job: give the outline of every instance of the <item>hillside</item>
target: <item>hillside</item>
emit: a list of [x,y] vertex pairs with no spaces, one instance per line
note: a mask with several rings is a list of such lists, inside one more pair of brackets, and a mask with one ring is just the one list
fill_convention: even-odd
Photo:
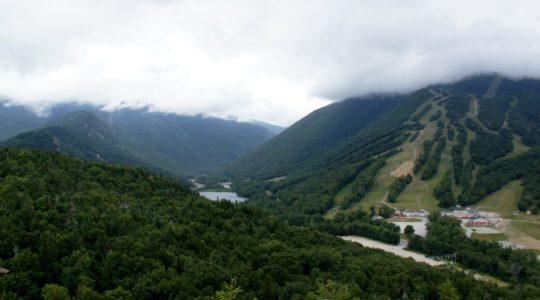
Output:
[[125,109],[102,115],[109,125],[115,129],[120,143],[137,155],[140,160],[173,173],[197,174],[215,171],[229,163],[248,153],[274,136],[270,131],[258,125],[201,116],[181,116],[173,114],[154,113],[143,110],[129,110]]
[[374,97],[370,98],[352,98],[326,106],[311,113],[253,152],[237,161],[225,169],[228,175],[238,178],[247,178],[251,177],[260,178],[269,178],[281,176],[294,170],[306,166],[306,162],[314,157],[333,148],[365,127],[380,116],[389,111],[402,101],[404,97]]
[[0,98],[0,141],[2,141],[15,136],[21,133],[33,130],[43,125],[46,121],[46,120],[37,116],[26,108],[22,106],[10,105],[6,102],[3,102]]
[[[522,179],[525,186],[517,210],[537,212],[540,207],[538,188],[540,181],[537,150],[540,140],[540,81],[527,79],[511,80],[495,75],[484,75],[464,79],[454,84],[432,86],[418,91],[406,97],[398,105],[356,132],[328,149],[326,143],[314,146],[318,151],[303,159],[296,165],[286,156],[273,156],[267,151],[268,156],[261,155],[258,162],[251,164],[252,155],[235,163],[228,171],[236,181],[233,186],[242,195],[251,198],[253,202],[298,224],[310,223],[322,216],[333,217],[337,212],[390,206],[398,208],[434,210],[459,205],[467,206],[477,203],[489,194],[496,191],[512,180]],[[327,131],[312,127],[312,140],[326,140]],[[262,147],[283,148],[279,135]],[[283,133],[305,125],[303,119]],[[248,174],[266,174],[276,175],[258,179]],[[295,168],[280,167],[280,158]],[[304,145],[302,139],[297,145],[286,145],[292,149]],[[330,123],[341,124],[341,119],[330,119]],[[411,179],[406,182],[403,176],[411,174]],[[256,173],[253,169],[254,164],[259,168]]]
[[54,152],[58,152],[86,159],[109,162],[131,164],[141,164],[130,151],[121,146],[115,138],[113,131],[110,127],[97,117],[91,113],[86,111],[80,111],[67,114],[58,119],[46,124],[43,128],[38,130],[20,134],[6,141],[0,143],[0,147],[15,148],[25,148],[40,149]]
[[[0,106],[0,140],[12,138],[2,145],[12,147],[27,147],[58,151],[88,159],[94,159],[115,162],[148,165],[174,175],[191,176],[212,172],[248,153],[275,135],[260,125],[199,116],[188,116],[151,112],[146,109],[126,109],[109,112],[103,111],[88,105],[66,103],[51,107],[48,117],[39,117],[21,106]],[[97,117],[90,124],[98,135],[93,136],[90,131],[84,133],[84,128],[73,124],[80,122],[86,124],[82,118],[72,118],[83,110]]]
[[[242,196],[250,198],[248,203],[276,214],[293,224],[343,235],[343,231],[354,230],[353,235],[360,235],[392,244],[393,240],[380,231],[367,228],[365,224],[351,224],[350,220],[359,215],[381,220],[381,224],[399,222],[399,218],[390,219],[394,211],[399,209],[430,210],[430,218],[409,219],[421,223],[427,231],[426,237],[413,234],[406,237],[409,249],[431,256],[443,256],[453,254],[460,267],[485,273],[505,282],[515,282],[516,278],[533,285],[540,284],[540,266],[534,251],[513,252],[508,246],[540,250],[539,212],[540,152],[537,133],[540,120],[540,81],[524,79],[515,81],[493,75],[468,78],[455,84],[431,86],[413,93],[394,108],[334,147],[305,160],[303,166],[269,179],[239,177],[234,181],[233,188]],[[476,228],[457,220],[439,215],[439,209],[471,206],[478,203],[484,210],[472,217],[477,219],[479,213],[490,216],[487,227]],[[516,189],[516,185],[507,185],[517,180],[523,184],[519,190],[504,191],[505,196],[519,193],[518,198],[496,199],[496,206],[487,209],[482,203],[498,190],[511,188]],[[511,210],[510,217],[497,215],[494,210],[501,207]],[[512,271],[513,266],[519,266],[519,275]],[[531,268],[521,274],[522,267]]]
[[365,248],[308,228],[297,228],[253,207],[205,200],[172,181],[141,169],[106,165],[66,157],[59,154],[25,150],[1,149],[0,157],[0,266],[11,271],[0,277],[0,298],[6,299],[69,299],[70,294],[75,299],[210,299],[219,291],[230,295],[236,293],[238,299],[299,299],[307,296],[314,299],[329,297],[338,293],[344,298],[380,299],[389,298],[436,298],[447,293],[466,299],[535,298],[540,292],[534,285],[503,288],[474,280],[472,276],[451,270],[437,269],[375,250]]
[[260,121],[257,121],[255,120],[250,122],[251,123],[258,125],[267,129],[275,135],[277,135],[284,131],[287,128],[276,125]]

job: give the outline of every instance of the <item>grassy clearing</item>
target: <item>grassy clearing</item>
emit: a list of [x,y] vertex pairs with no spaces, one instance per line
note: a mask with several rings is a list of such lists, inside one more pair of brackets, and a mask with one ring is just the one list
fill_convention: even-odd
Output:
[[339,191],[335,196],[335,203],[336,205],[326,213],[324,217],[327,219],[333,219],[337,213],[341,210],[340,207],[341,204],[347,196],[351,195],[352,191],[352,186],[354,181],[353,181]]
[[429,189],[429,187],[426,183],[419,180],[420,179],[415,179],[400,195],[396,201],[395,206],[400,208],[413,210],[420,209],[425,209],[429,211],[434,211],[438,209],[437,200],[433,197],[432,193]]
[[513,217],[513,213],[517,210],[517,204],[520,198],[523,188],[521,180],[514,180],[507,184],[497,191],[489,195],[476,205],[473,208],[499,213],[502,217],[509,218]]
[[493,242],[504,241],[508,239],[503,233],[489,234],[485,234],[473,233],[471,237],[474,239],[480,240]]
[[328,210],[324,216],[324,218],[328,220],[332,219],[336,218],[334,217],[342,210],[338,207],[331,208],[333,209]]
[[[378,207],[382,206],[381,200],[383,199],[389,187],[394,181],[397,178],[390,174],[393,170],[399,167],[405,161],[412,159],[414,150],[413,143],[406,141],[401,146],[403,150],[387,159],[385,166],[379,170],[375,177],[375,183],[371,191],[358,203],[354,204],[353,209],[360,207],[365,210],[367,210],[372,206]],[[338,207],[341,204],[345,198],[351,194],[352,190],[352,183],[351,183],[340,190],[335,196],[335,202]],[[336,213],[334,209],[327,214],[326,217],[330,217]]]
[[534,223],[526,221],[512,221],[512,227],[513,227],[527,235],[535,239],[540,240],[540,224],[538,223]]
[[502,81],[502,77],[498,75],[493,79],[493,80],[488,88],[488,89],[486,92],[486,96],[488,97],[492,97],[496,95],[497,91],[499,86]]
[[474,131],[467,129],[466,128],[467,134],[467,146],[466,144],[463,153],[463,157],[464,163],[466,163],[471,160],[470,149],[470,144],[472,140],[476,139],[476,134]]
[[472,96],[472,100],[470,103],[469,108],[469,112],[467,115],[471,117],[477,116],[479,112],[479,108],[478,101],[479,101],[476,97]]
[[533,222],[540,222],[540,215],[535,215],[531,214],[529,215],[523,212],[519,212],[518,214],[510,216],[508,216],[508,219],[515,220]]
[[392,222],[422,222],[422,220],[418,218],[414,218],[398,217],[393,217],[387,221]]
[[[399,196],[395,205],[397,207],[407,209],[426,209],[430,211],[438,210],[437,200],[433,195],[433,190],[442,178],[450,166],[451,162],[451,148],[452,144],[447,140],[447,145],[441,156],[441,158],[436,175],[431,179],[427,181],[421,181],[419,176],[415,176],[414,180]],[[428,138],[432,138],[436,130],[436,123],[432,121],[426,128],[431,134],[426,136],[424,140]],[[444,111],[444,108],[438,108]]]
[[452,161],[451,154],[451,146],[453,146],[447,142],[447,145],[441,155],[441,158],[436,175],[431,179],[426,181],[429,187],[430,191],[431,194],[438,183],[439,183],[446,172],[450,167]]
[[347,196],[351,195],[352,191],[352,186],[354,181],[352,182],[343,188],[336,194],[335,199],[335,203],[339,205],[340,205]]
[[509,283],[506,282],[492,276],[488,274],[471,270],[471,275],[472,273],[475,278],[475,279],[496,284],[496,285],[501,287],[505,287],[509,286]]
[[[368,209],[372,206],[379,207],[383,204],[381,202],[389,187],[395,179],[390,173],[408,160],[414,160],[414,149],[416,148],[417,156],[421,154],[422,145],[425,140],[432,139],[437,127],[437,123],[428,121],[434,113],[439,110],[444,111],[444,109],[435,102],[432,102],[433,106],[419,121],[426,125],[423,135],[418,137],[416,143],[405,142],[401,145],[402,151],[391,157],[387,161],[385,166],[376,174],[374,187],[358,205],[364,209]],[[420,181],[419,176],[415,176],[415,180],[401,193],[396,202],[389,204],[393,207],[407,209],[418,209],[422,208],[430,210],[437,210],[437,201],[432,195],[432,186],[430,191],[426,191],[426,187],[430,185]],[[444,159],[449,160],[449,150],[443,153],[443,157],[448,156]],[[446,169],[442,172],[435,177],[440,179]],[[416,196],[422,194],[418,204],[416,200]],[[450,163],[446,162],[447,166]]]
[[399,167],[403,162],[411,159],[412,155],[412,147],[410,147],[410,143],[406,142],[403,146],[403,151],[402,151],[387,159],[386,164],[383,168],[380,169],[375,177],[375,181],[374,185],[372,189],[359,203],[366,209],[371,206],[375,206],[377,207],[381,205],[380,201],[381,201],[388,190],[389,186],[397,179],[390,174],[393,170]]
[[506,282],[494,277],[490,275],[476,270],[466,269],[462,266],[461,265],[452,263],[453,264],[448,264],[446,268],[453,269],[455,268],[457,270],[465,273],[474,276],[475,279],[487,282],[493,283],[501,287],[505,287],[510,285]]
[[508,155],[511,157],[513,157],[524,153],[528,151],[529,149],[529,147],[525,146],[522,142],[522,138],[514,134],[513,139],[513,151]]
[[540,250],[540,223],[536,222],[517,220],[512,221],[508,222],[504,232],[510,242],[524,247],[528,249],[533,249]]
[[267,181],[275,183],[277,183],[286,179],[286,176],[280,176],[282,177],[277,177],[269,179]]

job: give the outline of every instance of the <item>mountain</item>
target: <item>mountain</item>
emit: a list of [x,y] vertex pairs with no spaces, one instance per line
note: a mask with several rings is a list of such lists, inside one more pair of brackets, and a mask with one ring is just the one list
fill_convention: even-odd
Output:
[[87,111],[82,111],[78,112],[72,112],[46,124],[42,129],[20,134],[6,141],[0,143],[0,147],[15,148],[26,148],[41,149],[55,152],[59,152],[85,159],[119,163],[134,164],[141,164],[130,151],[121,146],[115,139],[112,128],[110,127],[92,113]]
[[[249,198],[249,204],[261,208],[303,228],[312,228],[338,235],[351,234],[359,235],[391,244],[399,242],[383,224],[393,224],[385,220],[393,217],[398,210],[409,216],[429,213],[429,218],[417,219],[427,225],[425,236],[409,234],[407,248],[427,255],[444,257],[451,253],[460,267],[488,274],[502,281],[536,284],[540,278],[540,263],[535,252],[528,250],[511,250],[504,244],[536,251],[540,250],[540,235],[538,231],[540,204],[540,80],[527,79],[513,80],[495,74],[470,77],[456,83],[429,86],[405,96],[397,104],[368,123],[334,143],[327,143],[329,128],[342,126],[342,119],[328,117],[324,127],[299,122],[261,147],[265,154],[250,160],[252,154],[232,164],[218,180],[233,180],[232,187],[240,196]],[[467,209],[473,221],[484,215],[491,228],[484,230],[498,234],[485,234],[482,228],[468,236],[462,230],[469,224],[440,214],[439,209]],[[303,156],[292,156],[271,149],[301,149],[309,151],[299,133],[296,139],[283,140],[279,138],[296,129],[301,127],[315,143],[309,145],[318,150]],[[529,273],[518,279],[508,272],[514,266],[525,267]],[[394,222],[404,219],[395,216]],[[379,229],[372,226],[379,221]],[[318,112],[327,113],[325,107]]]
[[[247,204],[208,201],[176,182],[141,168],[103,164],[48,152],[23,149],[0,149],[0,268],[0,299],[20,299],[245,299],[540,299],[540,262],[533,251],[505,247],[476,232],[470,237],[466,236],[459,221],[440,215],[436,210],[457,204],[472,205],[485,200],[486,195],[519,182],[522,188],[503,193],[502,201],[516,202],[498,204],[496,208],[528,210],[531,214],[507,214],[505,220],[535,236],[540,180],[540,153],[537,133],[540,127],[540,81],[530,80],[513,81],[494,75],[490,80],[465,79],[467,88],[458,88],[458,84],[430,86],[406,96],[374,98],[366,102],[345,103],[348,109],[332,107],[310,117],[303,128],[311,144],[297,136],[304,152],[312,150],[306,144],[318,149],[309,155],[286,156],[282,165],[274,152],[268,152],[275,165],[261,161],[260,167],[269,167],[269,177],[257,169],[258,177],[242,171],[229,175],[237,192],[250,198]],[[145,138],[141,133],[153,135],[129,122],[142,122],[141,127],[173,128],[175,132],[189,132],[189,125],[174,120],[159,126],[153,123],[153,113],[129,111],[121,119],[108,112],[77,111],[66,114],[32,133],[44,136],[25,140],[42,142],[55,152],[60,146],[92,159],[114,150],[126,157],[126,137]],[[398,226],[386,220],[399,208],[415,209],[425,208],[431,211],[426,236],[407,233],[408,248],[431,257],[454,258],[451,267],[434,267],[343,240],[344,236],[361,236],[399,247],[403,237]],[[329,116],[347,116],[358,128],[352,131],[342,119]],[[370,116],[378,112],[376,117],[362,121],[352,116]],[[291,137],[285,146],[294,149]]]
[[392,97],[352,98],[326,106],[311,113],[248,155],[235,162],[227,168],[226,172],[236,177],[265,177],[269,178],[281,176],[295,169],[304,167],[306,161],[338,145],[355,134],[385,113],[391,110],[405,98],[397,95]]
[[276,125],[260,121],[256,121],[256,120],[254,121],[249,122],[263,127],[267,129],[273,133],[275,135],[279,134],[280,133],[287,128]]
[[[224,171],[223,177],[232,180],[234,189],[243,196],[250,198],[254,204],[264,207],[298,225],[314,222],[321,216],[331,218],[340,213],[389,205],[398,208],[436,209],[460,204],[465,206],[474,205],[515,179],[523,182],[523,189],[515,200],[514,209],[537,212],[540,208],[539,196],[540,177],[537,150],[540,145],[540,81],[531,79],[512,80],[495,74],[470,77],[453,84],[433,85],[402,97],[374,99],[366,102],[351,100],[324,107],[301,120],[250,154],[235,162]],[[398,178],[411,174],[412,181]],[[370,116],[360,121],[352,116]]]
[[[142,169],[108,165],[66,157],[60,154],[17,149],[0,149],[0,233],[0,266],[10,272],[0,275],[0,297],[4,299],[158,299],[333,299],[336,294],[342,299],[440,299],[449,294],[455,299],[532,299],[539,296],[539,287],[531,282],[536,274],[532,263],[524,266],[520,279],[507,288],[475,280],[473,276],[453,269],[435,268],[374,249],[370,249],[312,229],[295,227],[249,205],[236,205],[225,201],[214,202],[204,199],[173,181]],[[524,257],[513,250],[506,250],[507,256]],[[508,267],[501,262],[495,266]]]
[[102,115],[105,119],[116,130],[119,142],[139,157],[143,161],[173,173],[179,172],[197,174],[215,171],[253,150],[271,138],[273,134],[263,127],[252,124],[200,116],[183,116],[151,112],[144,110],[120,110]]
[[47,121],[44,119],[39,117],[25,107],[16,105],[12,105],[7,102],[2,102],[0,99],[0,141],[4,140],[24,132],[33,130],[43,125]]
[[[190,176],[212,172],[248,153],[275,135],[260,125],[200,116],[186,116],[154,112],[150,112],[146,109],[125,109],[109,112],[103,111],[93,106],[73,103],[67,103],[52,107],[47,117],[38,117],[21,106],[0,106],[0,133],[3,138],[13,138],[0,144],[11,147],[29,147],[61,152],[85,158],[120,163],[142,164],[177,175]],[[94,116],[90,121],[90,115]]]

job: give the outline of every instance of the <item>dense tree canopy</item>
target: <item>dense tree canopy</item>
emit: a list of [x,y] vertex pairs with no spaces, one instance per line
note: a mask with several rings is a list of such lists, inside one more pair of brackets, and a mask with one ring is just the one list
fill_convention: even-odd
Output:
[[366,249],[312,229],[293,227],[251,206],[205,200],[174,182],[144,170],[86,162],[56,154],[22,150],[0,150],[0,265],[12,271],[7,275],[0,277],[0,298],[5,299],[69,299],[105,299],[194,298],[207,299],[235,289],[228,284],[233,278],[240,289],[238,299],[298,299],[310,295],[316,298],[335,288],[344,292],[349,297],[401,298],[405,295],[412,298],[435,298],[440,286],[448,280],[461,297],[471,299],[492,299],[523,294],[518,291],[487,286],[459,273],[438,270],[378,251]]
[[[422,129],[433,121],[438,124],[436,132],[425,140],[414,167],[415,180],[430,180],[442,169],[445,173],[433,192],[442,207],[453,206],[458,199],[462,205],[474,204],[513,179],[523,179],[524,190],[519,205],[520,210],[538,210],[540,203],[539,151],[534,147],[522,154],[512,152],[516,140],[532,147],[539,144],[536,84],[508,84],[504,79],[495,98],[482,98],[484,79],[476,81],[465,90],[428,88],[380,107],[373,101],[368,105],[377,118],[344,132],[344,122],[324,132],[329,135],[341,134],[338,140],[325,140],[310,151],[304,151],[316,133],[304,138],[302,130],[294,131],[287,141],[303,138],[303,144],[292,157],[285,157],[277,147],[272,160],[260,164],[267,167],[251,179],[249,168],[229,169],[236,192],[252,199],[249,203],[240,205],[205,200],[173,181],[144,170],[86,162],[55,154],[21,150],[0,150],[0,266],[10,269],[10,274],[0,277],[0,298],[90,299],[211,298],[227,299],[233,296],[243,299],[320,299],[338,295],[345,300],[355,297],[371,299],[495,299],[499,298],[532,299],[539,298],[539,264],[530,253],[506,249],[494,244],[467,239],[455,221],[435,216],[425,239],[408,232],[412,249],[434,255],[457,252],[460,264],[491,274],[513,284],[508,289],[478,282],[460,272],[439,270],[341,240],[331,235],[360,235],[392,244],[400,243],[399,227],[374,217],[377,211],[374,206],[370,214],[357,207],[376,184],[376,178],[388,161],[418,138]],[[389,202],[395,201],[414,177],[404,176],[387,183]],[[330,109],[330,116],[342,115],[355,120],[359,116],[346,108],[363,107],[362,103],[348,102]],[[452,162],[446,169],[440,168],[444,150],[450,146]],[[321,116],[324,110],[311,117],[323,121],[320,126],[331,126],[333,117]],[[470,110],[472,100],[480,102],[480,113],[476,117]],[[383,204],[377,214],[388,218],[393,210]]]

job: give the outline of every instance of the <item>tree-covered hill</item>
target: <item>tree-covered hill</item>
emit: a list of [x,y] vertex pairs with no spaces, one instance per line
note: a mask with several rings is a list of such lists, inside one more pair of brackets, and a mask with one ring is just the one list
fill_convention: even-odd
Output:
[[[354,197],[358,202],[372,188],[374,176],[384,164],[385,160],[391,155],[395,154],[396,148],[409,137],[411,130],[421,130],[421,124],[417,121],[409,119],[416,109],[434,96],[430,89],[424,89],[401,99],[390,108],[386,112],[340,141],[302,160],[302,166],[275,174],[279,180],[258,179],[249,177],[254,173],[244,171],[252,169],[251,165],[239,165],[246,162],[242,160],[235,163],[232,169],[228,169],[224,172],[236,181],[234,185],[239,193],[250,198],[259,205],[269,209],[296,224],[312,223],[314,219],[319,219],[336,205],[342,205],[335,201],[335,196],[341,189],[354,182],[359,188],[354,190]],[[355,115],[359,111],[364,111],[361,101],[356,103],[356,111],[349,107],[348,114]],[[257,173],[264,174],[267,169],[271,175],[276,168],[274,164],[269,164],[268,168],[259,169]],[[262,162],[254,164],[258,166],[265,165],[266,157],[261,157]],[[279,139],[279,136],[262,146],[263,148]],[[344,126],[340,120],[333,120],[329,118],[328,122],[336,122]],[[287,130],[282,135],[295,128],[294,124]],[[383,98],[376,98],[371,101],[384,101]],[[312,136],[317,137],[317,133],[315,129]]]
[[[540,209],[538,166],[536,150],[540,144],[540,81],[531,79],[514,80],[494,74],[470,77],[454,84],[436,85],[419,90],[406,96],[391,109],[362,126],[358,127],[345,138],[331,145],[327,144],[330,124],[347,125],[329,113],[324,129],[305,122],[313,117],[308,116],[246,157],[236,162],[223,173],[232,179],[235,190],[261,207],[266,208],[295,224],[314,224],[325,218],[331,218],[341,211],[353,211],[359,208],[382,207],[390,204],[399,208],[434,209],[459,205],[467,206],[476,203],[488,194],[499,189],[511,180],[523,179],[524,189],[518,209],[535,213]],[[283,149],[295,149],[295,147],[310,155],[292,161],[287,154],[280,154]],[[318,151],[312,153],[308,151],[301,136],[303,130],[312,141],[323,141],[311,146]],[[414,177],[407,185],[402,185],[394,174],[400,170]],[[362,105],[351,107],[347,114],[360,116]],[[288,132],[293,133],[296,128],[300,128],[296,137],[282,143]],[[331,106],[315,112],[320,114],[331,110]],[[521,170],[515,168],[528,165]],[[254,162],[257,153],[261,154]]]
[[[100,110],[95,106],[80,104],[60,104],[52,107],[46,116],[40,117],[23,107],[0,102],[0,141],[12,138],[3,145],[11,146],[37,148],[52,151],[58,151],[88,159],[94,159],[112,162],[151,166],[156,169],[161,169],[170,174],[184,176],[191,176],[215,171],[253,150],[275,135],[272,131],[259,124],[250,123],[199,116],[189,116],[156,112],[151,112],[147,109],[124,109],[108,112]],[[92,130],[101,133],[105,139],[90,135],[81,127],[84,125],[95,126]],[[93,120],[88,119],[94,114]],[[83,112],[87,118],[82,118]]]
[[21,133],[33,130],[43,125],[47,121],[44,119],[39,117],[23,106],[11,105],[1,99],[0,100],[0,142]]
[[235,162],[227,168],[226,172],[234,177],[249,178],[270,178],[280,176],[307,165],[309,160],[326,152],[357,133],[385,113],[391,110],[404,99],[399,96],[386,97],[351,98],[326,106],[311,113],[259,148]]
[[141,165],[142,163],[138,161],[134,154],[118,143],[112,128],[106,124],[100,119],[90,112],[87,111],[71,112],[45,125],[44,128],[29,132],[20,134],[4,142],[0,142],[0,147],[19,148],[27,148],[40,149],[54,152],[58,152],[86,159],[109,162]]
[[223,295],[239,293],[237,299],[357,299],[442,299],[449,295],[455,299],[532,299],[540,296],[537,286],[519,286],[504,288],[474,280],[471,276],[456,271],[440,270],[379,251],[367,249],[308,228],[293,227],[273,216],[251,206],[206,200],[170,180],[141,169],[107,165],[66,157],[60,154],[28,150],[2,149],[0,156],[0,267],[11,270],[7,275],[0,275],[0,299],[7,299],[120,299],[213,299],[218,291]]
[[119,142],[138,156],[139,159],[149,164],[163,169],[171,173],[198,174],[215,171],[253,150],[274,136],[272,132],[262,126],[254,124],[201,116],[183,116],[138,110],[125,109],[102,115],[103,119],[115,129]]

